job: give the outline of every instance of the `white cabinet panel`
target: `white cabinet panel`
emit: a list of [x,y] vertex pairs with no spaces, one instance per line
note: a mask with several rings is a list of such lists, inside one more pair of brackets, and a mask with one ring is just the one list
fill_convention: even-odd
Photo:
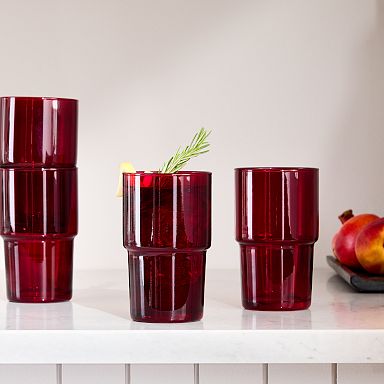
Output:
[[200,384],[247,384],[249,383],[254,384],[262,384],[262,365],[258,364],[204,364],[200,366]]
[[[69,364],[71,365],[63,365],[63,384],[124,384],[125,380],[125,372],[124,365],[109,365],[105,364],[85,365]],[[51,381],[50,383],[55,383]]]
[[320,384],[331,384],[331,364],[269,364],[269,384],[297,384],[301,383]]
[[31,384],[52,384],[56,382],[56,365],[18,365],[0,365],[0,383],[9,384],[22,384],[26,383]]
[[167,365],[153,364],[149,365],[145,364],[146,365],[131,365],[131,384],[151,384],[155,383],[174,384],[193,384],[194,380],[194,370],[193,365],[180,364],[176,365]]
[[363,383],[374,384],[384,384],[384,364],[338,364],[338,384],[359,384]]

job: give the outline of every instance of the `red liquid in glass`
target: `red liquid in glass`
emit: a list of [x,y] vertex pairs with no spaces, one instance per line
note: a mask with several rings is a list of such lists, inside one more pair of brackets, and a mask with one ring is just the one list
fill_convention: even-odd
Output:
[[241,254],[242,294],[243,305],[245,309],[268,310],[289,310],[306,309],[311,305],[311,298],[313,258],[313,246],[318,237],[318,170],[309,168],[251,168],[247,169],[237,169],[235,173],[236,189],[236,238],[240,245]]
[[124,245],[128,251],[131,315],[134,321],[157,322],[183,322],[200,320],[203,314],[204,296],[205,264],[206,249],[210,248],[211,236],[211,174],[204,172],[184,172],[171,175],[159,174],[124,174],[123,222],[124,226]]
[[0,169],[1,205],[1,234],[4,240],[8,299],[12,301],[27,302],[52,302],[69,300],[72,295],[72,272],[73,240],[77,232],[77,168],[59,169]]

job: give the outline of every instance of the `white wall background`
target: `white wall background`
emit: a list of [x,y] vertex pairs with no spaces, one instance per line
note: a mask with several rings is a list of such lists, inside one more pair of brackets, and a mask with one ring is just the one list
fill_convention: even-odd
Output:
[[76,241],[76,268],[126,268],[126,256],[122,246],[121,201],[114,197],[119,163],[130,159],[138,169],[156,169],[201,126],[212,130],[210,154],[192,161],[189,169],[211,170],[213,174],[213,243],[208,259],[208,268],[239,268],[238,248],[234,240],[234,201],[233,168],[239,166],[317,166],[321,173],[321,232],[316,251],[316,265],[325,266],[325,255],[330,252],[330,239],[338,226],[337,215],[346,208],[384,214],[383,146],[384,138],[384,1],[380,0],[99,0],[0,0],[0,94],[73,97],[80,100],[79,142],[80,204],[80,231]]

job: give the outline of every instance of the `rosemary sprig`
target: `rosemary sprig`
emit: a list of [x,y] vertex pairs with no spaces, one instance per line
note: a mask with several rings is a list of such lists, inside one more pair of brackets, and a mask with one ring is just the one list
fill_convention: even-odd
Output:
[[158,172],[165,173],[174,173],[182,169],[188,161],[192,158],[205,153],[209,151],[208,147],[210,145],[206,140],[211,132],[204,129],[206,128],[201,128],[194,136],[190,144],[183,149],[183,150],[179,147],[176,153],[166,162],[163,165]]

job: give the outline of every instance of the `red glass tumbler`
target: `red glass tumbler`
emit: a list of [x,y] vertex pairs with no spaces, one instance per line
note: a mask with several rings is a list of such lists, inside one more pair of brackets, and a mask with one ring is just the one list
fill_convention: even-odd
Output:
[[206,251],[211,245],[211,172],[183,172],[171,174],[151,173],[124,173],[123,178],[123,230],[124,246],[128,252],[128,257],[131,316],[133,320],[147,322],[184,322],[201,320],[203,313]]
[[72,99],[45,97],[0,97],[0,163],[2,167],[16,167],[20,166],[33,167],[71,167],[76,166],[77,154],[77,100]]
[[245,309],[260,310],[296,310],[309,308],[311,301],[313,258],[314,244],[318,238],[318,168],[294,168],[239,168],[235,170],[236,204],[236,240],[240,243],[242,286],[242,301]]
[[26,302],[53,302],[70,300],[72,293],[72,272],[73,242],[77,232],[77,168],[59,169],[0,169],[1,209],[1,234],[4,240],[4,245],[7,285],[7,293],[9,301]]

